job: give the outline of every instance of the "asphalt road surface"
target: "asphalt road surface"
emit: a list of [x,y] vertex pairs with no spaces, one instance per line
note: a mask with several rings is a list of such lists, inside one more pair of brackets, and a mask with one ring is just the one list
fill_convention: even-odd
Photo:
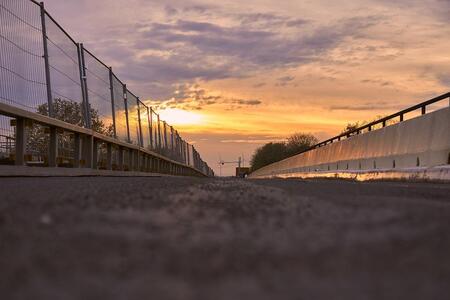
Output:
[[216,300],[259,299],[450,299],[450,184],[360,183],[343,181],[251,180],[172,178],[85,178],[0,178],[0,299],[206,299]]

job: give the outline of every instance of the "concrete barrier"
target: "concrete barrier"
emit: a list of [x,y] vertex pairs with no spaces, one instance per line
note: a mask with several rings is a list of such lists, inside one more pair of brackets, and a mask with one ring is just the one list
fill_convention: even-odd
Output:
[[333,173],[333,174],[355,172],[359,174],[364,172],[377,173],[382,170],[388,172],[400,174],[402,170],[409,170],[413,168],[431,168],[448,165],[450,158],[450,106],[400,123],[362,134],[353,136],[345,140],[333,143],[286,159],[262,168],[250,174],[249,178],[286,177],[312,177],[316,174]]

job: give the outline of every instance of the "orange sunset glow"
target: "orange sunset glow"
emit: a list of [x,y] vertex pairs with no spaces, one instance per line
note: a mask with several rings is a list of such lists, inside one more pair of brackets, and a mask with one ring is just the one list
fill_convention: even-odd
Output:
[[[373,0],[345,1],[273,1],[228,1],[221,3],[209,0],[165,1],[132,0],[123,5],[123,1],[99,0],[62,1],[48,0],[46,5],[75,36],[112,66],[114,70],[142,100],[160,114],[161,119],[174,126],[188,142],[193,143],[204,159],[219,174],[219,159],[234,161],[241,155],[247,164],[256,148],[268,142],[279,141],[296,132],[312,133],[321,140],[341,132],[347,123],[389,114],[447,91],[450,84],[449,26],[450,2],[445,0],[407,1],[377,1]],[[233,175],[235,165],[227,165],[222,168],[222,175]]]

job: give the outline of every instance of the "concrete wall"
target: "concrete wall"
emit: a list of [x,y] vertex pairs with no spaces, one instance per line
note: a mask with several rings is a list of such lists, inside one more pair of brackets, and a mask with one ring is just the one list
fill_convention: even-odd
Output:
[[431,167],[448,164],[450,157],[450,106],[431,113],[374,131],[359,135],[353,136],[345,140],[300,154],[262,168],[251,174],[250,178],[274,176],[292,173],[307,172],[360,170],[372,171],[377,170],[397,170],[420,167]]

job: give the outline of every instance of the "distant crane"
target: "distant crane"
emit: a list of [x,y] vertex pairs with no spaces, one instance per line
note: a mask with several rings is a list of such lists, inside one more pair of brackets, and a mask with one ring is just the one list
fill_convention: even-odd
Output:
[[224,161],[221,159],[220,158],[219,164],[219,168],[220,172],[219,176],[223,175],[222,174],[222,166],[224,166],[226,164],[238,164],[238,168],[240,169],[241,167],[241,163],[242,165],[244,161],[243,158],[239,157],[237,161]]

